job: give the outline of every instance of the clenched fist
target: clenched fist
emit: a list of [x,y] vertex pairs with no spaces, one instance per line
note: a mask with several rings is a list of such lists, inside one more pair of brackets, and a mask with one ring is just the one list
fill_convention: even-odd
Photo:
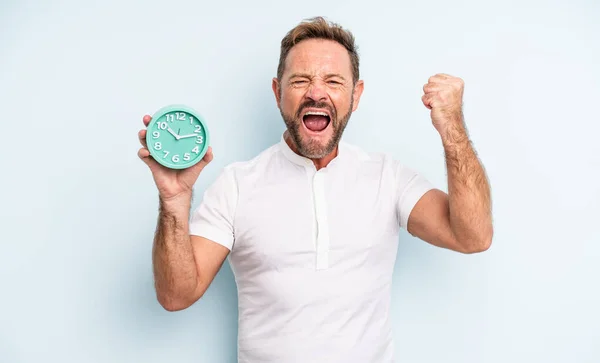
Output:
[[423,104],[431,111],[431,118],[434,126],[438,132],[445,133],[449,126],[456,124],[462,125],[462,102],[464,87],[464,83],[462,79],[445,74],[437,74],[429,78],[428,83],[423,86],[424,94],[422,97]]

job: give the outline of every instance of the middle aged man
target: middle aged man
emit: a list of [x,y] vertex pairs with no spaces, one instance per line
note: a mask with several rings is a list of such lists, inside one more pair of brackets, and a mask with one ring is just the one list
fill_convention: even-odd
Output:
[[[250,160],[228,164],[206,191],[200,205],[190,214],[193,186],[202,170],[213,158],[212,148],[198,165],[179,172],[164,168],[151,158],[144,142],[146,129],[138,133],[143,146],[138,154],[150,169],[159,192],[160,208],[154,243],[153,258],[157,297],[164,308],[171,311],[185,309],[202,297],[228,255],[237,284],[239,309],[238,360],[245,363],[290,362],[315,363],[378,363],[395,361],[390,314],[392,277],[400,228],[433,245],[463,253],[474,253],[489,249],[493,234],[490,195],[487,179],[466,132],[462,111],[463,81],[444,74],[433,75],[424,87],[422,103],[429,109],[433,125],[439,134],[445,151],[448,177],[448,194],[434,187],[417,172],[387,154],[366,152],[340,140],[352,112],[357,109],[364,85],[359,76],[359,59],[351,32],[320,18],[303,21],[282,39],[280,63],[273,85],[274,96],[287,128],[280,141]],[[142,121],[147,125],[151,118],[146,115]],[[218,327],[202,326],[209,331]]]

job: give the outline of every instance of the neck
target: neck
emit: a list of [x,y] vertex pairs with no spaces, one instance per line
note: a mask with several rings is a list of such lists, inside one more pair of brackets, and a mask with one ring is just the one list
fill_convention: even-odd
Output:
[[[321,158],[309,158],[314,164],[317,170],[325,167],[338,155],[339,145],[336,145],[335,149],[329,154]],[[284,139],[294,153],[303,156],[298,151],[298,149],[290,135],[289,136],[289,131],[286,130],[284,133]]]

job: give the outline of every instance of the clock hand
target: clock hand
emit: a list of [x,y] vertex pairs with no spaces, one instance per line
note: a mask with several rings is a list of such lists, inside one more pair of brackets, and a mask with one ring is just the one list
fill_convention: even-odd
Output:
[[180,136],[179,135],[174,133],[174,132],[171,128],[167,128],[167,131],[170,133],[178,140],[180,139]]
[[199,135],[195,133],[196,134],[180,135],[179,137],[180,139],[194,137],[200,136]]

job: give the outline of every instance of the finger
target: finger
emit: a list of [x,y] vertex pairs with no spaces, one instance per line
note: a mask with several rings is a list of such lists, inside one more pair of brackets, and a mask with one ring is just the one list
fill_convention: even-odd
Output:
[[447,74],[443,73],[439,73],[434,75],[429,78],[429,82],[442,82],[446,80],[451,78],[451,76]]
[[200,162],[199,162],[191,167],[190,169],[192,169],[194,173],[196,172],[200,172],[212,161],[214,156],[213,157],[212,147],[209,146],[206,153]]
[[140,148],[138,151],[138,157],[147,165],[152,169],[157,163],[151,156],[149,150],[146,148]]
[[422,99],[423,104],[429,109],[433,108],[432,107],[431,103],[432,101],[432,95],[430,94],[424,94],[421,99]]
[[160,166],[156,160],[154,160],[150,154],[149,150],[146,148],[140,148],[138,151],[138,156],[150,169],[153,174],[157,168],[160,168]]
[[429,84],[430,83],[440,82],[442,79],[437,75],[434,75],[432,76],[428,79]]
[[203,158],[198,164],[201,164],[202,169],[212,161],[214,156],[213,157],[212,147],[209,146]]
[[150,122],[152,118],[150,115],[144,115],[143,118],[143,122],[146,127],[147,127]]
[[147,159],[150,155],[150,153],[148,149],[146,148],[140,148],[138,151],[138,157],[144,161],[147,161],[144,159]]
[[450,78],[443,75],[437,75],[430,77],[428,80],[429,83],[438,84],[442,84],[440,85],[447,84],[450,82]]
[[208,163],[213,160],[213,153],[212,148],[213,147],[209,146],[206,153],[203,158],[204,161]]
[[138,137],[140,142],[143,147],[147,148],[146,137],[147,132],[145,129],[138,131]]
[[426,84],[423,87],[423,91],[426,93],[430,93],[440,91],[443,87],[443,85],[439,83],[431,82]]

